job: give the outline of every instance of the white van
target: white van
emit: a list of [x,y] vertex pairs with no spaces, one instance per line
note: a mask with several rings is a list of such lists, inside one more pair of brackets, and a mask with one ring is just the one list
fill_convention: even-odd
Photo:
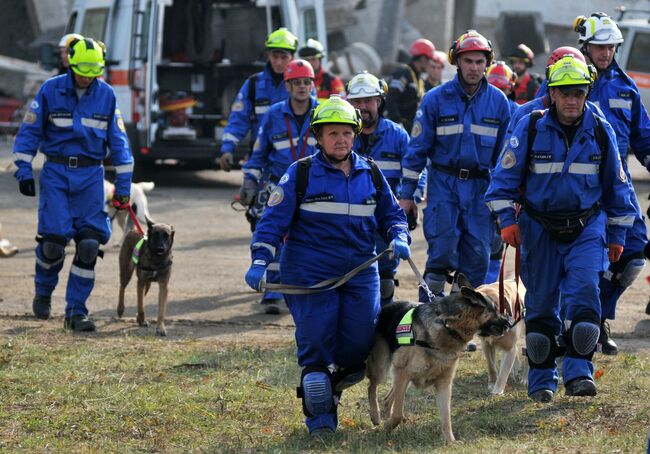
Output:
[[646,19],[624,19],[617,23],[624,37],[624,42],[620,47],[616,59],[621,67],[636,83],[646,109],[650,108],[650,57],[650,25],[649,21],[650,15],[649,11]]
[[[156,163],[177,163],[192,169],[217,168],[222,133],[230,112],[230,106],[244,80],[263,66],[263,44],[269,32],[283,25],[296,34],[302,44],[309,38],[315,38],[326,45],[326,30],[323,0],[76,0],[65,33],[77,33],[105,42],[107,49],[107,70],[105,77],[115,90],[129,136],[137,170],[146,172]],[[236,153],[235,163],[249,150],[249,144],[244,141]]]

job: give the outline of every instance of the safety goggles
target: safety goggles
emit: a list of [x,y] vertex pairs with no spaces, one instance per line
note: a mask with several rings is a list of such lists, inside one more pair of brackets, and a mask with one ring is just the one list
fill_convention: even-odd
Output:
[[355,124],[358,122],[359,115],[355,110],[354,114],[348,110],[346,110],[340,106],[325,106],[319,110],[313,121],[328,121],[332,123],[336,123]]
[[104,65],[99,63],[86,63],[82,62],[74,65],[71,65],[73,69],[78,74],[90,77],[94,77],[98,76],[102,74],[104,70]]
[[348,95],[348,99],[360,98],[380,96],[380,92],[379,92],[377,87],[373,87],[369,85],[363,85],[359,84],[359,85],[349,87]]
[[600,30],[590,39],[588,41],[589,43],[598,44],[619,44],[623,42],[623,38],[621,34],[611,30]]
[[505,76],[501,75],[498,75],[494,74],[496,75],[491,75],[487,76],[487,79],[489,83],[500,88],[505,88],[510,87],[515,84]]
[[548,87],[555,86],[580,85],[589,85],[591,82],[591,76],[578,68],[572,67],[567,69],[561,68],[551,73],[548,82]]

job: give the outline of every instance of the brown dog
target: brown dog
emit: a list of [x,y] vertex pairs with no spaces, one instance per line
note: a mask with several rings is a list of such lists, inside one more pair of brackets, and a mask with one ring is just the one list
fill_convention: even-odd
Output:
[[[523,384],[527,384],[528,363],[521,353],[521,349],[516,348],[520,338],[525,345],[525,325],[522,319],[500,336],[484,336],[480,334],[482,347],[488,366],[488,390],[494,395],[503,394],[509,374],[513,370]],[[518,290],[515,280],[504,281],[504,302],[509,305],[512,314],[515,310],[515,304]],[[498,307],[499,303],[499,284],[495,283],[482,285],[475,289],[489,299]],[[525,294],[525,287],[520,282],[519,287],[519,301],[523,306]],[[502,350],[502,355],[498,375],[496,365],[496,350]]]
[[157,282],[159,287],[159,308],[156,333],[161,336],[166,336],[164,321],[168,296],[168,285],[171,274],[172,260],[171,250],[175,233],[173,227],[167,224],[155,223],[147,218],[148,233],[144,238],[137,232],[132,230],[127,233],[122,244],[119,257],[120,280],[119,300],[117,310],[119,318],[124,314],[124,298],[125,290],[131,279],[134,271],[136,271],[137,279],[137,321],[140,326],[148,326],[144,312],[144,297],[148,291],[152,282]]
[[[479,330],[496,335],[503,333],[508,327],[507,319],[499,315],[494,304],[471,287],[464,275],[460,274],[458,280],[460,291],[438,300],[432,304],[406,303],[395,303],[385,306],[380,314],[374,345],[367,362],[366,374],[369,379],[368,392],[371,420],[376,426],[380,421],[377,386],[385,381],[388,370],[392,368],[392,388],[384,400],[385,429],[391,431],[404,419],[403,409],[406,390],[411,381],[416,387],[436,386],[442,433],[447,442],[455,442],[451,426],[450,413],[452,384],[461,353],[466,350],[466,345]],[[411,309],[412,324],[408,324],[408,313]]]

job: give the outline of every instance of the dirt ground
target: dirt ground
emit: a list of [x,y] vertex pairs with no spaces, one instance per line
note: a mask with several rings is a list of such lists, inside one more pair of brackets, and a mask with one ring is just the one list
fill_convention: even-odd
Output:
[[[202,171],[190,172],[166,168],[157,172],[154,178],[157,187],[148,194],[150,212],[155,220],[172,224],[176,231],[173,268],[167,317],[168,340],[188,338],[201,339],[225,345],[252,345],[267,346],[292,343],[293,338],[293,324],[285,306],[280,316],[265,315],[259,303],[260,295],[248,290],[243,277],[250,262],[248,249],[251,233],[242,213],[232,210],[230,203],[241,181],[241,172]],[[11,167],[10,143],[6,141],[0,144],[0,221],[3,225],[5,237],[21,250],[14,258],[0,259],[0,335],[11,335],[34,330],[61,331],[65,303],[64,298],[68,272],[74,253],[74,246],[67,247],[65,265],[57,288],[53,295],[53,319],[41,322],[31,316],[31,302],[33,297],[34,251],[37,217],[37,199],[20,196]],[[127,304],[124,319],[117,319],[118,273],[117,261],[119,249],[111,243],[104,247],[105,254],[96,267],[96,284],[88,304],[91,316],[97,322],[98,332],[94,336],[154,335],[157,312],[157,288],[153,287],[145,301],[145,312],[152,325],[147,328],[138,328],[135,322],[135,282],[127,290]],[[643,313],[650,294],[650,287],[645,278],[650,273],[647,267],[643,274],[625,294],[620,302],[617,319],[612,324],[613,335],[625,350],[642,350],[650,356],[650,317]],[[417,296],[417,283],[407,263],[403,263],[399,271],[400,285],[396,293],[397,298],[415,300]],[[645,210],[650,189],[650,179],[642,167],[633,165],[639,199]],[[423,266],[426,254],[426,245],[419,227],[414,235],[413,254],[417,265]]]

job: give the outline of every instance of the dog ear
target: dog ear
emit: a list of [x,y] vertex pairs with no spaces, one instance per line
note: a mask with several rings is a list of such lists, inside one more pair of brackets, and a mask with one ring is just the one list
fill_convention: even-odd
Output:
[[474,289],[467,277],[462,273],[457,273],[455,280],[459,288],[462,287],[466,287]]
[[170,225],[171,233],[171,243],[173,243],[174,238],[175,234],[175,230],[173,226]]
[[470,303],[470,304],[481,307],[489,307],[488,301],[486,299],[483,295],[472,288],[471,287],[463,286],[460,290],[462,296],[466,298]]
[[145,218],[147,225],[147,226],[150,230],[153,226],[154,224],[154,221],[152,221],[145,213]]

